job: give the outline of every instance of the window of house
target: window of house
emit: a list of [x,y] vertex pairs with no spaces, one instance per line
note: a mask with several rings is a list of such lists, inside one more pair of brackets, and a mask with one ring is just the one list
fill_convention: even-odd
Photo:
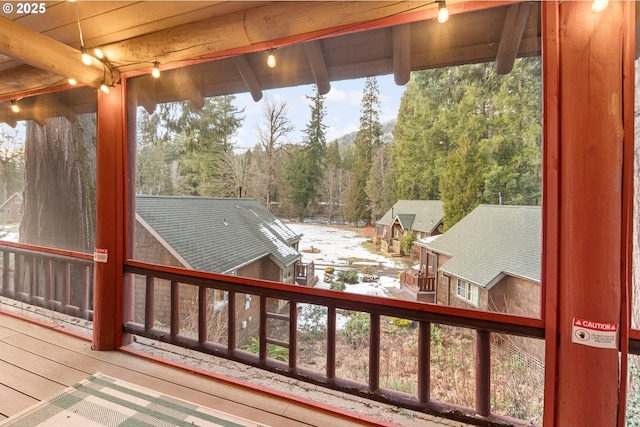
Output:
[[479,290],[477,285],[468,282],[457,277],[456,296],[476,306],[480,305],[479,304]]

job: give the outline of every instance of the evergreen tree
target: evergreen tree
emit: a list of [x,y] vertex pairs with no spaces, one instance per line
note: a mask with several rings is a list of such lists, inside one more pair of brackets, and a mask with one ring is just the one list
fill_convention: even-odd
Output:
[[369,178],[373,148],[382,145],[382,128],[379,118],[379,90],[376,78],[366,78],[361,105],[361,114],[359,128],[356,135],[354,159],[351,171],[352,175],[347,197],[347,202],[345,208],[345,215],[348,220],[355,223],[359,221],[371,222],[371,213],[366,192],[366,185]]
[[317,200],[324,171],[324,159],[326,151],[326,126],[323,122],[326,112],[324,105],[324,97],[316,90],[314,97],[306,97],[312,102],[311,109],[311,119],[305,130],[302,149],[297,151],[294,155],[288,175],[288,180],[291,186],[291,192],[290,196],[297,216],[301,221],[310,208]]
[[392,168],[392,163],[391,146],[387,145],[383,145],[374,148],[372,156],[372,163],[369,177],[366,187],[366,194],[370,204],[369,205],[372,215],[372,221],[375,223],[393,205],[391,172]]

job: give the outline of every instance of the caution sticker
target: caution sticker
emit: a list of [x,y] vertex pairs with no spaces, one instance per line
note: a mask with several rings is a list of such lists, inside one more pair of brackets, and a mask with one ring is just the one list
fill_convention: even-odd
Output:
[[94,248],[93,260],[96,262],[105,263],[109,262],[108,261],[108,250],[106,249],[98,248]]
[[604,348],[617,349],[617,340],[618,324],[612,323],[600,322],[579,318],[574,318],[572,328],[572,342],[593,347]]

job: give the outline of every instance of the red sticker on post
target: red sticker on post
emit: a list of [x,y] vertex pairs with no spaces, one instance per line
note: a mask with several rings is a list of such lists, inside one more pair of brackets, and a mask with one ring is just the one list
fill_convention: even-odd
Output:
[[94,262],[107,263],[108,257],[108,250],[106,249],[94,248],[94,253],[93,258]]
[[604,322],[600,322],[579,318],[574,318],[572,328],[572,342],[593,347],[604,348],[617,349],[617,340],[618,324]]

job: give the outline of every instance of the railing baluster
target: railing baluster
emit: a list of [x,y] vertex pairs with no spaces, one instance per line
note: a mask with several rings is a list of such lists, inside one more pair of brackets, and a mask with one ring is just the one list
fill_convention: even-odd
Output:
[[53,263],[51,259],[47,259],[44,266],[45,274],[44,282],[45,284],[45,306],[51,309],[55,305],[51,302],[54,298],[53,293],[54,295],[53,278]]
[[155,319],[154,317],[155,307],[155,278],[151,276],[146,276],[145,302],[145,330],[150,331],[153,327]]
[[233,350],[237,347],[236,320],[236,292],[232,291],[228,291],[228,324],[227,333],[228,337],[227,341],[227,346],[228,350]]
[[289,367],[291,371],[295,370],[297,363],[297,303],[292,300],[289,304],[289,342],[288,355]]
[[171,290],[170,303],[171,307],[170,318],[170,334],[174,337],[178,335],[180,330],[180,316],[179,283],[175,281],[171,281]]
[[430,400],[430,381],[431,377],[430,372],[431,344],[431,322],[419,322],[418,339],[418,371],[417,375],[418,387],[418,398],[421,403],[428,403]]
[[327,362],[326,375],[330,383],[335,379],[336,373],[336,337],[337,331],[336,318],[336,306],[332,305],[327,307],[328,310],[327,315]]
[[198,291],[198,338],[200,343],[203,343],[207,341],[208,332],[207,321],[207,288],[203,286],[199,286]]
[[15,298],[19,299],[22,291],[21,278],[21,274],[22,256],[16,253],[14,256],[14,275],[13,279],[14,285],[14,294]]
[[65,263],[63,266],[63,281],[62,288],[63,286],[62,297],[62,305],[64,312],[68,314],[70,310],[71,294],[71,267],[69,263]]
[[485,330],[477,330],[476,345],[476,412],[480,415],[486,417],[490,415],[490,356],[490,332]]
[[83,283],[81,283],[80,298],[79,304],[80,314],[82,318],[87,319],[89,318],[89,289],[91,281],[90,272],[88,266],[83,267],[77,264],[77,268],[81,268],[83,273],[82,275],[83,279]]
[[27,261],[30,278],[29,302],[34,304],[38,295],[37,269],[35,257],[29,257]]
[[9,297],[13,297],[14,293],[10,288],[10,268],[11,252],[5,250],[2,252],[3,260],[2,288],[2,295]]
[[373,392],[377,391],[379,387],[380,369],[380,315],[378,314],[371,313],[370,318],[370,331],[369,354],[369,390]]
[[259,298],[259,308],[260,312],[259,317],[259,356],[261,361],[265,361],[268,355],[267,348],[267,297],[261,296]]

